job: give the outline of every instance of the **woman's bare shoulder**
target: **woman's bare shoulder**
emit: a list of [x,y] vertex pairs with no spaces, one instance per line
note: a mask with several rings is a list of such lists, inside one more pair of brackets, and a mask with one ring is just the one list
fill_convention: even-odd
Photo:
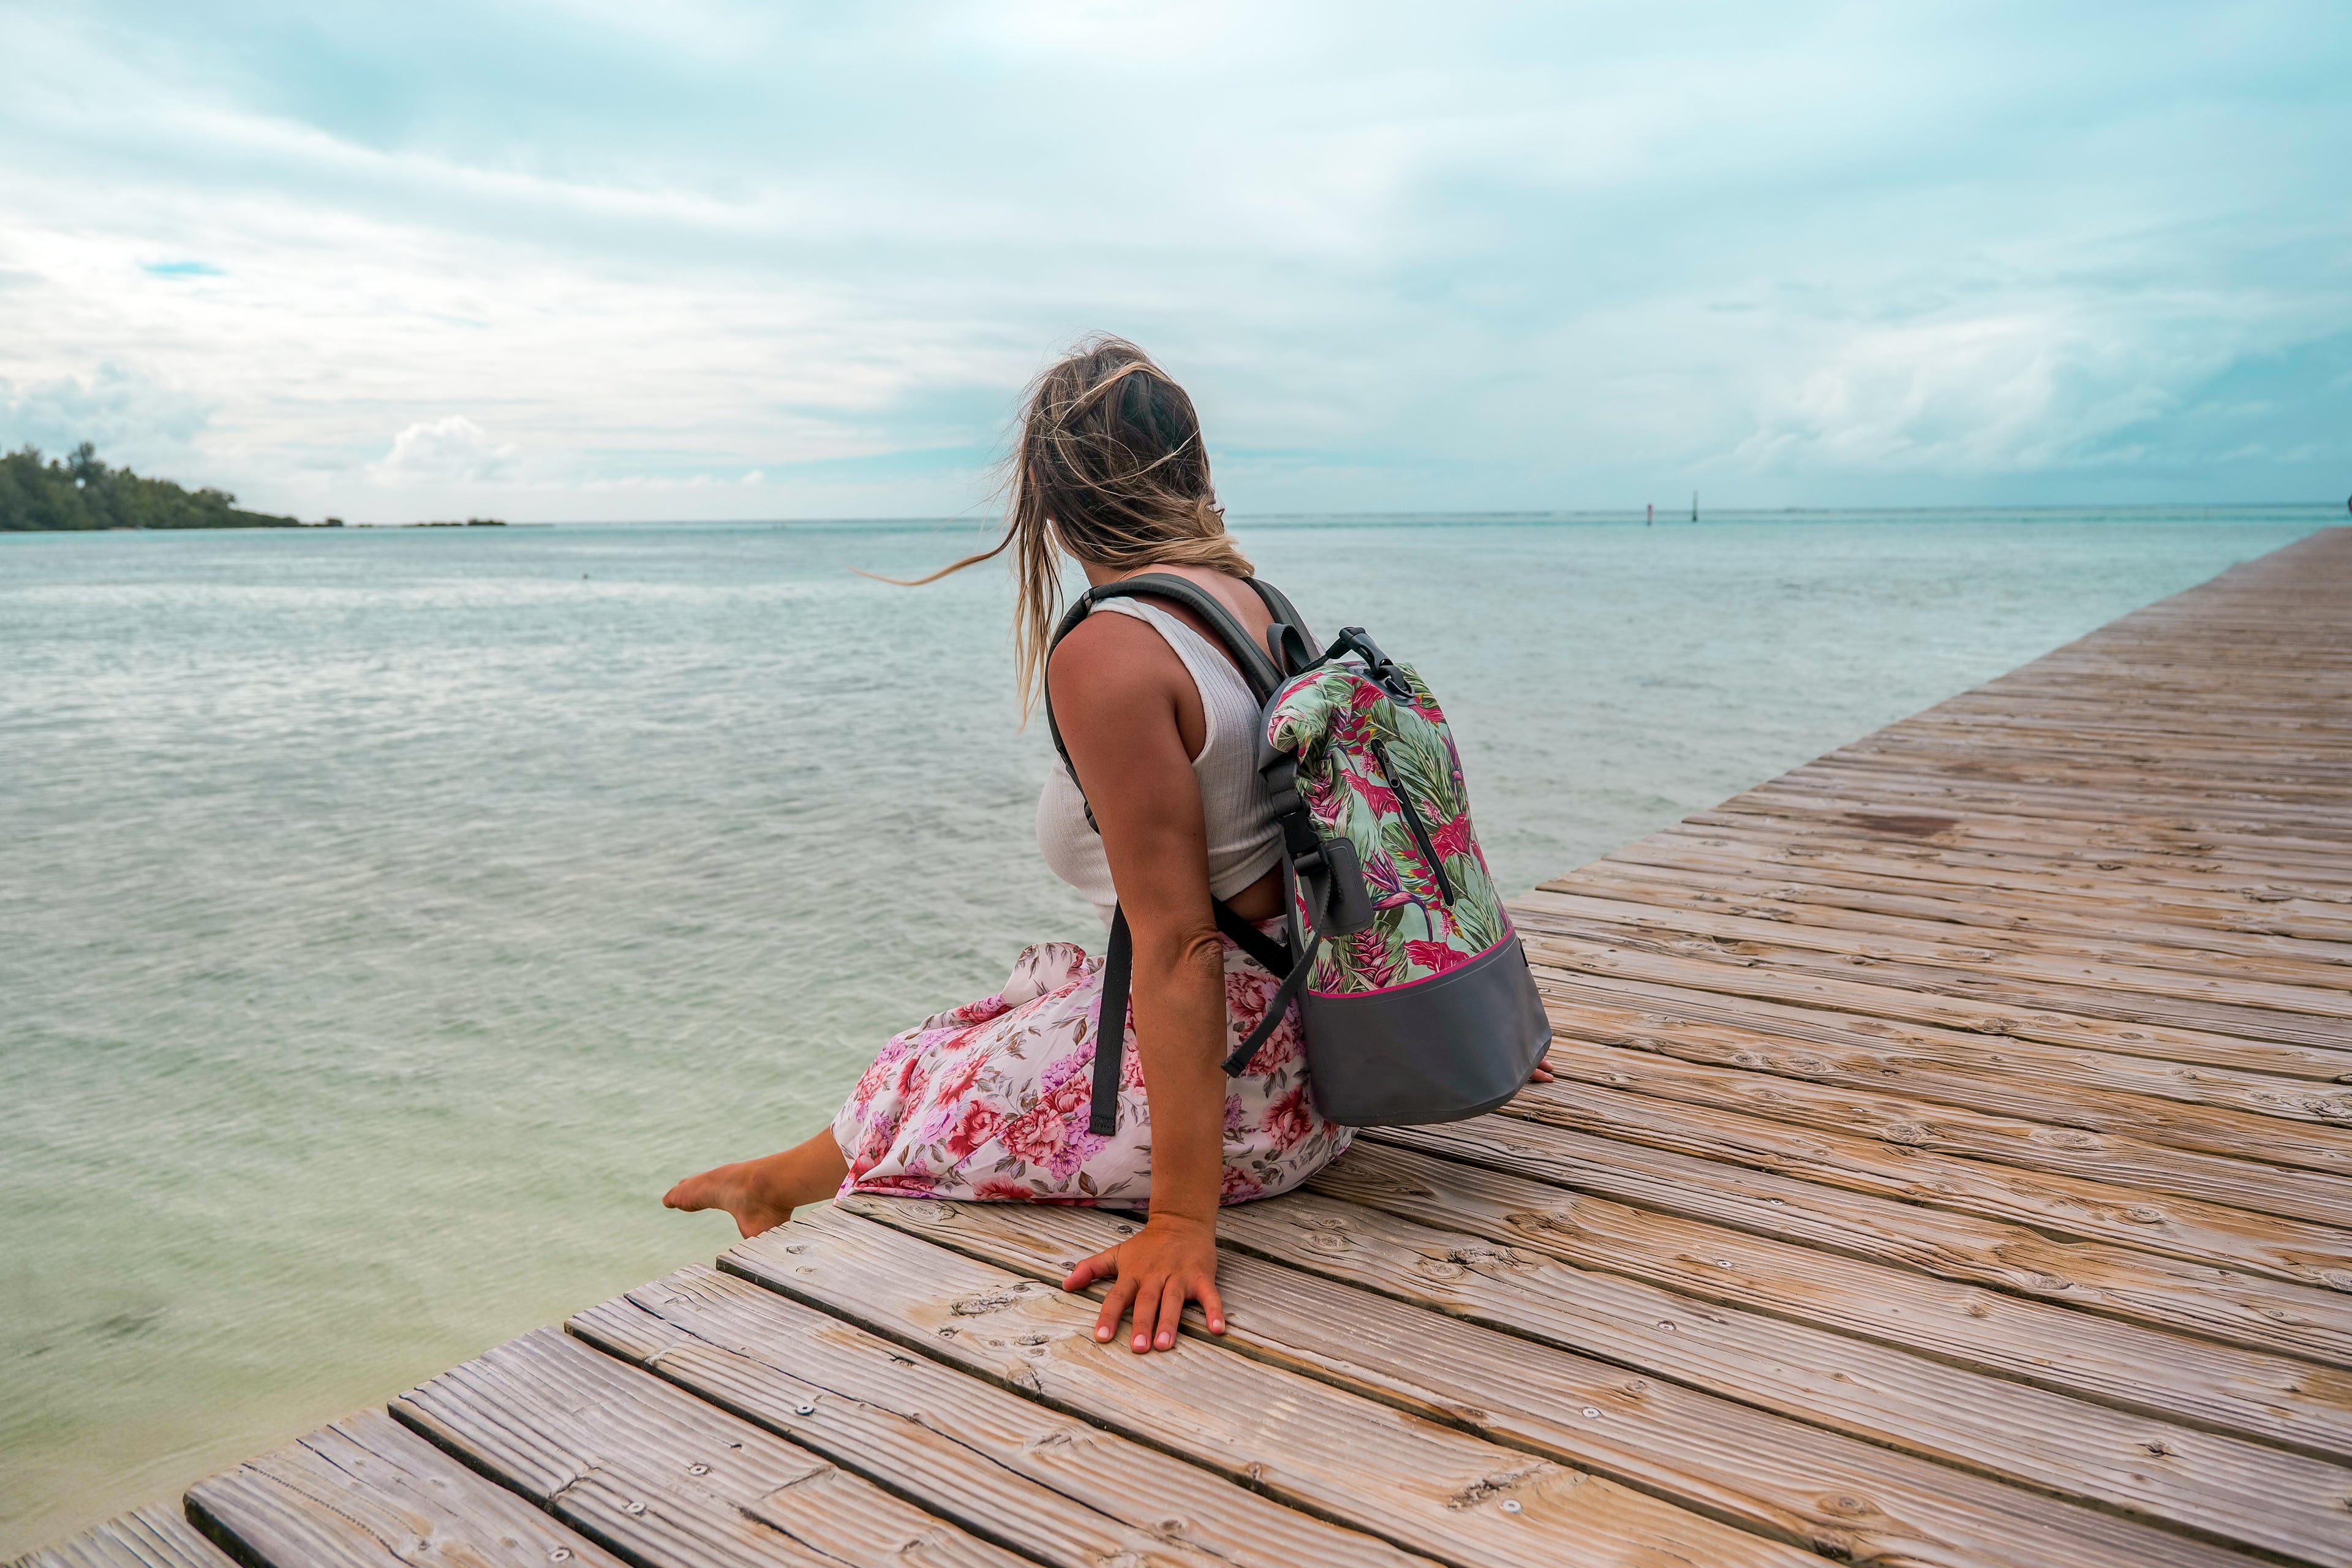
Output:
[[1190,686],[1191,679],[1178,655],[1155,627],[1136,616],[1118,613],[1090,615],[1060,641],[1048,662],[1047,678],[1056,702],[1115,702]]

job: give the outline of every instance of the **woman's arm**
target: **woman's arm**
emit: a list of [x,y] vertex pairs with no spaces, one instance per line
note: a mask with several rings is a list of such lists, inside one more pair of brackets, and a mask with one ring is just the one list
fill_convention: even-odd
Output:
[[1097,1279],[1116,1279],[1097,1319],[1097,1338],[1108,1342],[1132,1308],[1134,1351],[1172,1348],[1185,1302],[1199,1300],[1213,1332],[1225,1330],[1216,1286],[1215,1226],[1222,1184],[1227,1023],[1223,952],[1209,895],[1204,812],[1191,760],[1205,739],[1198,690],[1181,660],[1154,628],[1126,615],[1092,616],[1065,639],[1047,668],[1056,719],[1099,831],[1133,942],[1132,1004],[1150,1120],[1151,1199],[1149,1222],[1138,1236],[1076,1266],[1063,1288],[1078,1291]]

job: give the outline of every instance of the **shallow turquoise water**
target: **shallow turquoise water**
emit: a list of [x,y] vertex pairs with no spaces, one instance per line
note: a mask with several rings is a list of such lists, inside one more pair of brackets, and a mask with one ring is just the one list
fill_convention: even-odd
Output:
[[[880,1039],[934,1008],[992,990],[1024,941],[1099,931],[1034,858],[1030,819],[1051,751],[1040,727],[1017,732],[1009,688],[1006,583],[991,568],[912,592],[850,574],[935,566],[981,536],[959,524],[0,536],[0,1554],[32,1545],[389,1394],[496,1342],[721,1247],[732,1226],[656,1206],[677,1173],[778,1146],[819,1126]],[[2335,519],[2319,509],[1776,515],[1657,526],[1591,519],[1286,520],[1236,525],[1244,544],[1320,628],[1358,620],[1430,679],[1461,733],[1481,836],[1505,883],[1521,889]]]

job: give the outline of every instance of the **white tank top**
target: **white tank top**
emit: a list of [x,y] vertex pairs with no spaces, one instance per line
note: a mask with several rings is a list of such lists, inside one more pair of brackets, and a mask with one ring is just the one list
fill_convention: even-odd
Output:
[[[1097,605],[1092,611],[1127,614],[1154,626],[1185,666],[1198,688],[1205,721],[1205,742],[1192,761],[1203,805],[1210,891],[1216,898],[1229,898],[1251,886],[1280,859],[1281,839],[1272,802],[1255,764],[1259,707],[1242,677],[1218,647],[1165,609],[1139,599],[1113,599]],[[1108,926],[1118,898],[1099,835],[1087,824],[1083,795],[1057,757],[1038,805],[1038,844],[1048,868],[1087,898]]]

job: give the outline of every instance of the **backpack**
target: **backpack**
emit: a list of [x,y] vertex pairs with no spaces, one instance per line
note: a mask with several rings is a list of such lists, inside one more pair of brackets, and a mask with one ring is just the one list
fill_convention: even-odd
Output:
[[[1464,1119],[1498,1107],[1525,1086],[1552,1037],[1530,971],[1472,832],[1461,763],[1442,710],[1412,668],[1390,659],[1360,627],[1349,626],[1318,657],[1300,616],[1276,588],[1246,578],[1274,618],[1261,649],[1213,595],[1174,574],[1148,574],[1090,588],[1075,601],[1052,637],[1055,647],[1103,600],[1155,596],[1192,609],[1230,653],[1262,707],[1257,760],[1282,831],[1288,940],[1274,942],[1220,900],[1212,900],[1219,930],[1282,984],[1261,1022],[1223,1064],[1227,1075],[1242,1072],[1297,998],[1314,1102],[1325,1119],[1348,1126],[1429,1124]],[[1133,948],[1123,910],[1114,912],[1097,1028],[1089,1131],[1099,1137],[1115,1133]],[[1057,752],[1076,783],[1046,691],[1046,718]]]

